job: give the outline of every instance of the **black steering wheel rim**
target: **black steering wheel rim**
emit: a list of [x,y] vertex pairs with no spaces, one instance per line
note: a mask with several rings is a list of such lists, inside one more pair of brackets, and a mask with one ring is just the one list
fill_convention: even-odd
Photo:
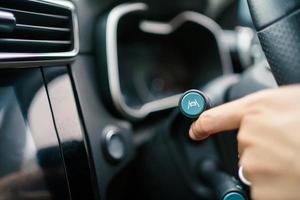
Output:
[[248,0],[249,6],[254,24],[257,30],[258,36],[265,54],[275,78],[279,85],[300,83],[300,11],[300,0],[290,0],[286,1],[280,0]]

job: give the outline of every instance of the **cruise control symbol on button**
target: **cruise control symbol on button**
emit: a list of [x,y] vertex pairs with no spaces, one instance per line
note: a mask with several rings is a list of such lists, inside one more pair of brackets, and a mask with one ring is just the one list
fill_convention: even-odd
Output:
[[197,90],[190,90],[185,93],[184,93],[179,102],[179,108],[183,115],[184,115],[189,118],[196,118],[208,108],[209,108],[209,104],[208,99],[203,93]]
[[194,101],[189,100],[188,106],[188,110],[189,109],[196,106],[199,107],[200,107],[200,106],[196,99],[192,100]]

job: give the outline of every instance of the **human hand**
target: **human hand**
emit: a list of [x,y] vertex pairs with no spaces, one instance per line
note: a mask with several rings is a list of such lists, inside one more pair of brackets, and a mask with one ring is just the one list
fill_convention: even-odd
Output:
[[191,138],[195,140],[201,140],[213,134],[228,130],[239,129],[238,138],[238,143],[240,158],[240,166],[243,166],[244,175],[251,183],[251,190],[252,198],[256,200],[300,200],[300,162],[298,158],[300,151],[300,85],[284,87],[278,89],[262,91],[212,109],[205,112],[192,125],[189,133]]

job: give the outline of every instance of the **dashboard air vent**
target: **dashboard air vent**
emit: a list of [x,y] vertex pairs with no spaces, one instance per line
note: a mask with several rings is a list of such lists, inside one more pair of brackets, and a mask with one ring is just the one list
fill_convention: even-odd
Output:
[[0,60],[9,60],[13,61],[20,60],[41,60],[62,59],[74,57],[78,51],[78,31],[77,20],[73,4],[65,0],[5,0],[0,2]]

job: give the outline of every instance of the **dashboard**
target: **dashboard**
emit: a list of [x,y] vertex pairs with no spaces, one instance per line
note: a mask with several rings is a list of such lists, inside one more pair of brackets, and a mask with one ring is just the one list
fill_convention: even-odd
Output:
[[[214,158],[218,154],[213,141],[197,145],[192,143],[183,133],[187,125],[179,119],[171,126],[172,121],[178,113],[176,109],[179,98],[184,91],[191,88],[200,89],[216,78],[234,74],[236,65],[232,60],[228,35],[219,19],[224,10],[230,10],[235,1],[216,0],[204,1],[198,0],[172,1],[144,0],[139,2],[106,0],[11,0],[0,2],[0,174],[0,198],[13,199],[79,200],[94,199],[110,200],[123,199],[197,199],[201,196],[209,197],[211,193],[196,176],[188,177],[192,174],[180,174],[181,166],[198,163],[185,161],[191,157],[197,158],[196,154],[203,158],[209,154]],[[232,166],[237,161],[234,156],[227,156]],[[193,172],[194,167],[188,166],[187,173]]]
[[102,90],[106,92],[105,97],[111,97],[105,100],[113,104],[107,106],[113,107],[121,115],[134,119],[141,119],[152,113],[176,107],[180,96],[183,92],[189,88],[197,88],[202,87],[209,81],[225,74],[229,74],[233,72],[230,56],[229,48],[223,44],[223,32],[221,27],[215,22],[209,18],[197,12],[191,11],[184,11],[164,21],[157,21],[149,19],[151,11],[147,4],[141,3],[126,3],[117,6],[102,16],[97,26],[96,43],[96,51],[98,55],[99,72],[103,79],[107,79],[107,84],[103,84]]

